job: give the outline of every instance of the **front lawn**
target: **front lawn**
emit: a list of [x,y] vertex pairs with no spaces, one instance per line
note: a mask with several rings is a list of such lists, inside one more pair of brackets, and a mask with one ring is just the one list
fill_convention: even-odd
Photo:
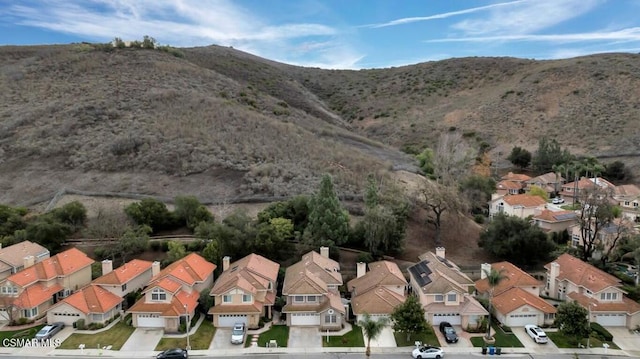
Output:
[[[546,332],[548,338],[559,348],[579,348],[578,342],[572,337],[566,336],[559,332]],[[590,341],[590,347],[602,347],[603,342],[597,338],[591,336]],[[606,342],[610,347],[612,349],[620,349],[614,342]],[[579,342],[582,347],[586,347],[587,339],[583,338]]]
[[108,330],[94,334],[73,334],[61,344],[60,349],[78,349],[79,344],[84,344],[86,349],[95,348],[111,345],[113,350],[119,350],[136,328],[131,327],[120,321]]
[[440,346],[440,344],[437,337],[433,331],[433,329],[419,333],[412,333],[407,341],[407,336],[405,333],[395,332],[394,330],[394,336],[396,341],[397,347],[405,347],[409,346],[414,347],[416,341],[420,341],[425,345],[429,345]]
[[327,340],[327,336],[322,336],[322,342],[324,347],[365,347],[364,339],[361,327],[356,325],[352,325],[352,330],[342,336],[328,336],[328,342]]
[[24,338],[29,339],[34,338],[36,333],[45,325],[39,325],[29,328],[20,330],[8,331],[0,331],[0,345],[4,339],[17,338]]
[[[506,333],[498,326],[493,325],[495,342],[492,346],[504,348],[513,347],[524,347],[524,346],[513,333]],[[482,335],[477,337],[472,337],[470,340],[474,347],[482,347],[486,346]]]
[[[258,342],[258,347],[266,347],[266,344],[270,342],[270,340],[276,340],[278,347],[287,347],[288,343],[289,331],[289,327],[285,325],[273,325],[270,329],[263,333],[259,335]],[[250,336],[248,336],[245,345],[247,347],[251,345],[251,341]]]
[[[216,331],[216,330],[211,321],[204,319],[197,331],[192,335],[189,336],[189,343],[192,350],[207,350],[210,346]],[[173,348],[186,348],[187,344],[187,337],[182,338],[162,338],[154,350],[161,351]]]

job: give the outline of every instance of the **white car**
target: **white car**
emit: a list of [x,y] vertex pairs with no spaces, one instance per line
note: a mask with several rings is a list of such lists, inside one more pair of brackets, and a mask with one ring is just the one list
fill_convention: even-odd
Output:
[[565,202],[564,198],[556,197],[552,199],[552,203],[555,204],[561,204]]
[[535,325],[529,324],[530,325],[525,325],[525,330],[527,333],[536,343],[541,344],[546,343],[548,342],[548,338],[545,333],[542,329]]
[[242,344],[244,341],[246,332],[244,323],[235,323],[233,328],[232,330],[231,343],[234,344]]
[[413,350],[412,355],[413,359],[421,359],[425,358],[432,359],[439,359],[444,357],[444,353],[442,349],[438,347],[430,346],[423,346]]

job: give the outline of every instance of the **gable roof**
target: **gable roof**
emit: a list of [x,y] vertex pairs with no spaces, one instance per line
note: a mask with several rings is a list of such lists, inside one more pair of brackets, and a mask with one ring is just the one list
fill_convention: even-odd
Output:
[[269,283],[275,284],[280,266],[279,264],[257,254],[251,254],[239,260],[230,264],[229,268],[218,277],[210,293],[212,295],[218,295],[237,287],[254,294],[259,290],[264,290],[268,289]]
[[94,284],[115,285],[121,285],[126,283],[137,277],[152,268],[152,262],[138,259],[133,259],[114,270],[98,278],[93,281]]
[[499,190],[520,190],[523,186],[519,183],[507,180],[502,180],[496,184],[496,188]]
[[505,315],[523,306],[528,305],[542,312],[549,314],[556,313],[556,308],[551,304],[547,302],[538,296],[532,294],[524,289],[517,287],[511,287],[511,288],[493,297],[492,304],[497,311]]
[[328,285],[333,285],[338,286],[343,284],[342,274],[340,272],[340,267],[339,263],[314,251],[311,251],[304,255],[301,260],[287,268],[283,286],[283,293],[301,293],[301,286],[306,285],[311,289],[319,290],[325,293]]
[[501,177],[502,180],[515,181],[523,182],[531,179],[531,177],[527,175],[523,174],[518,174],[511,172],[509,172],[509,173]]
[[542,198],[538,196],[535,196],[527,194],[516,194],[514,195],[507,195],[503,197],[504,202],[512,206],[520,205],[526,207],[537,207],[541,206],[546,205],[547,202]]
[[575,188],[577,181],[577,187],[578,189],[582,189],[591,188],[595,186],[594,182],[590,180],[585,177],[583,177],[576,181],[566,183],[561,187],[566,188]]
[[10,246],[0,249],[0,262],[4,263],[13,268],[23,267],[24,263],[24,258],[28,256],[32,256],[37,259],[40,256],[49,254],[49,250],[39,244],[26,240]]
[[[569,254],[565,253],[558,257],[555,261],[559,266],[558,280],[567,280],[579,286],[585,287],[595,293],[609,287],[619,287],[621,281],[617,278]],[[551,262],[544,266],[545,269],[550,270]]]
[[41,304],[52,299],[53,295],[63,290],[64,289],[60,284],[56,283],[51,286],[47,287],[42,284],[38,284],[32,285],[26,288],[20,294],[15,301],[15,305],[21,308],[31,308],[36,307]]
[[547,222],[557,223],[560,222],[574,221],[577,220],[577,214],[573,211],[561,210],[563,211],[553,211],[545,209],[538,214],[533,217],[535,219]]
[[162,279],[166,277],[172,277],[189,286],[193,286],[195,283],[204,281],[212,274],[216,267],[216,265],[207,261],[202,257],[195,253],[190,253],[190,254],[169,265],[158,273],[151,281],[149,285],[150,287],[154,285]]
[[433,252],[428,252],[418,257],[423,260],[408,268],[410,274],[424,293],[444,293],[453,290],[460,292],[466,292],[465,287],[473,285],[473,281],[465,274],[460,271],[459,267],[447,259],[436,256]]
[[359,295],[363,294],[368,291],[381,286],[407,286],[407,281],[396,263],[384,260],[380,261],[368,263],[369,271],[362,276],[351,280],[347,284],[348,290],[354,291]]
[[384,287],[376,287],[374,290],[370,290],[356,296],[351,300],[353,313],[357,315],[366,313],[373,314],[391,314],[397,306],[405,302],[406,297]]
[[7,280],[19,286],[24,287],[41,280],[49,280],[59,276],[67,276],[91,265],[94,261],[81,251],[75,248],[71,248],[52,257],[46,259],[8,277]]
[[79,310],[85,314],[96,313],[104,313],[112,309],[122,302],[124,299],[99,286],[93,285],[88,285],[55,305],[55,307],[65,303]]
[[188,292],[184,290],[180,290],[177,294],[173,296],[171,302],[167,303],[147,302],[142,298],[135,303],[127,312],[144,313],[157,313],[163,316],[170,317],[177,317],[184,314],[185,312],[184,304],[191,312],[196,307],[200,292],[195,290]]
[[529,179],[526,183],[535,184],[539,183],[544,184],[551,184],[560,183],[564,181],[565,179],[561,176],[560,175],[553,172],[549,172]]
[[[499,283],[494,289],[494,296],[496,296],[503,292],[507,291],[511,288],[516,287],[529,287],[542,285],[543,284],[518,267],[506,261],[491,264],[492,269],[502,273],[506,278]],[[475,283],[476,290],[480,293],[488,292],[489,288],[488,279],[484,278],[477,281]]]
[[630,199],[636,198],[640,197],[640,187],[634,184],[626,184],[624,185],[620,185],[616,186],[614,192],[614,196],[619,197]]
[[593,298],[587,296],[576,292],[571,292],[566,296],[576,301],[586,309],[591,304],[596,304],[591,306],[591,312],[624,312],[632,315],[636,313],[640,312],[640,304],[625,296],[622,297],[622,302],[616,301],[598,301]]

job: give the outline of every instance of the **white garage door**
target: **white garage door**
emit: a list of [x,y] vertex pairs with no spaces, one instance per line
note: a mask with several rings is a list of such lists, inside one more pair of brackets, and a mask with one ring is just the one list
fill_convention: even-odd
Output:
[[226,314],[222,314],[218,316],[218,326],[221,327],[232,327],[236,323],[244,323],[246,327],[247,323],[248,325],[248,320],[246,315],[236,315]]
[[538,321],[537,314],[512,314],[508,317],[506,325],[512,327],[523,327],[528,324],[532,324],[537,325]]
[[597,314],[596,317],[596,322],[603,326],[626,326],[626,314]]
[[435,313],[437,314],[433,314],[433,321],[432,325],[437,325],[441,323],[442,322],[448,322],[453,325],[461,325],[461,317],[459,313],[445,313],[441,314],[439,313]]
[[297,326],[314,325],[320,325],[320,315],[313,313],[291,313],[291,325],[294,326],[299,325]]
[[165,326],[165,319],[158,314],[137,314],[137,327],[162,328],[166,327]]
[[77,320],[81,319],[80,314],[76,313],[58,312],[54,309],[47,312],[47,323],[61,322],[66,323],[64,324],[68,326],[72,326]]

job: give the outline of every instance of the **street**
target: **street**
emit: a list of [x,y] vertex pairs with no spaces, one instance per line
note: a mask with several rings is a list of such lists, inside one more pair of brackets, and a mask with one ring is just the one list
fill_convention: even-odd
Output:
[[[459,359],[463,359],[483,357],[496,359],[502,357],[508,358],[551,359],[571,359],[582,358],[603,359],[608,357],[598,354],[589,355],[559,354],[546,354],[540,355],[518,354],[511,354],[498,356],[482,355],[479,353],[470,353],[460,354],[457,353],[453,354],[446,354],[445,358]],[[366,356],[362,353],[319,353],[317,354],[251,354],[251,359],[291,359],[303,357],[306,359],[362,359]],[[410,352],[406,354],[372,354],[370,358],[377,359],[404,359],[411,358]],[[191,355],[190,358],[214,358],[237,359],[246,359],[248,355],[220,356]],[[116,356],[117,358],[130,359],[139,359],[141,356]],[[77,359],[79,356],[56,356],[56,358],[65,359]],[[47,356],[28,356],[31,358],[47,358]]]

